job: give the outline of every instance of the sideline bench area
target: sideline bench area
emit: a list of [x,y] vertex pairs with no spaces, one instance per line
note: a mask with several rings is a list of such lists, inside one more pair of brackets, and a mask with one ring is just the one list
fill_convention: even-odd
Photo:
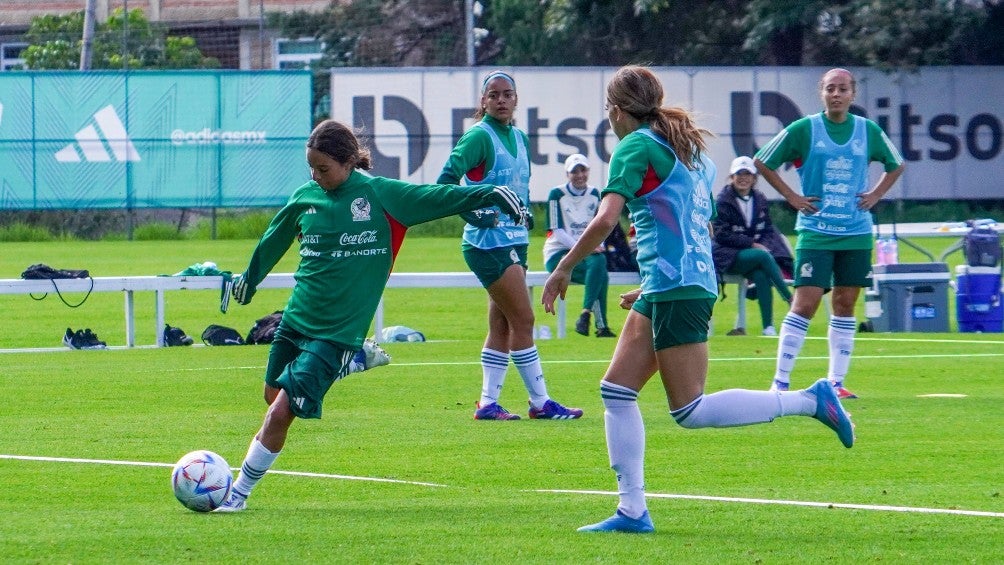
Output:
[[[220,293],[222,278],[218,276],[128,276],[124,277],[95,277],[91,279],[66,279],[44,280],[0,279],[0,294],[34,294],[55,293],[57,288],[60,293],[74,293],[74,297],[86,292],[124,292],[126,347],[135,347],[135,319],[134,296],[136,292],[155,292],[155,324],[156,346],[163,346],[161,330],[165,323],[164,292],[181,290],[212,290]],[[426,272],[422,273],[391,273],[387,288],[481,288],[480,283],[472,272]],[[742,277],[728,276],[725,283],[739,285],[736,297],[738,311],[736,327],[745,327],[746,309],[745,299],[746,281]],[[292,273],[272,273],[257,288],[262,289],[291,288],[296,284]],[[543,286],[548,275],[546,271],[528,271],[526,281],[532,304],[536,305],[534,288]],[[610,273],[610,285],[637,285],[641,282],[638,273]],[[556,309],[558,338],[566,338],[566,301],[559,301]],[[384,304],[382,299],[374,317],[375,334],[379,340],[384,326]],[[611,307],[616,307],[617,297],[609,296]]]

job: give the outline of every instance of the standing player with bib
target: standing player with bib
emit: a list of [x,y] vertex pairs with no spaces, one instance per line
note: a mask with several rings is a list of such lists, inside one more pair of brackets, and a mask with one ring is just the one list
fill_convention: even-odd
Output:
[[[549,397],[537,349],[533,339],[534,315],[526,287],[528,232],[532,226],[520,225],[496,208],[486,208],[462,215],[466,222],[462,246],[465,261],[489,293],[488,332],[481,354],[484,386],[473,418],[481,420],[516,420],[520,417],[502,408],[499,400],[511,356],[530,396],[529,417],[533,419],[575,419],[581,417],[583,410],[566,408]],[[480,101],[474,118],[480,120],[462,136],[453,150],[438,179],[439,183],[492,184],[508,186],[528,203],[530,168],[527,134],[512,124],[517,100],[515,80],[508,74],[498,70],[488,74],[482,84]]]
[[[609,366],[600,384],[609,459],[617,480],[619,503],[615,514],[603,521],[582,527],[578,531],[647,533],[655,530],[646,505],[644,473],[645,429],[638,403],[638,394],[655,373],[660,375],[672,418],[683,428],[731,427],[770,422],[779,416],[813,416],[835,431],[845,447],[853,446],[853,426],[831,386],[823,379],[802,391],[724,390],[705,395],[708,366],[708,325],[717,296],[717,282],[711,254],[710,220],[713,214],[712,185],[717,170],[705,154],[705,130],[696,125],[687,110],[662,106],[663,88],[657,77],[645,67],[629,66],[619,69],[606,88],[608,120],[619,141],[611,157],[608,180],[597,215],[548,278],[541,298],[547,312],[554,312],[554,301],[566,293],[574,267],[609,235],[626,204],[636,227],[642,289],[622,296],[621,306],[630,309]],[[682,450],[682,457],[699,456]]]
[[[832,289],[830,318],[828,331],[829,365],[827,377],[842,398],[857,398],[843,385],[853,351],[856,326],[854,308],[862,287],[868,287],[873,245],[871,210],[889,190],[904,170],[903,158],[876,122],[849,113],[856,93],[856,81],[848,70],[836,68],[824,73],[819,85],[824,111],[799,119],[786,127],[755,155],[755,164],[762,177],[798,211],[794,295],[790,310],[782,322],[772,389],[788,390],[794,365],[824,293]],[[797,166],[801,184],[801,194],[789,187],[775,170],[787,162]],[[885,171],[869,190],[868,167],[873,160],[883,164]]]

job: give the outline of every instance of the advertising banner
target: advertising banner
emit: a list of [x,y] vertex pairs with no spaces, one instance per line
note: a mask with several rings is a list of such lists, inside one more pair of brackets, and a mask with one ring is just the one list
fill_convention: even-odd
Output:
[[[907,164],[906,171],[887,198],[928,200],[941,199],[1000,199],[1004,193],[998,181],[1004,174],[1004,103],[998,93],[1004,92],[1004,67],[931,67],[908,73],[887,74],[873,69],[852,68],[858,84],[853,112],[876,120],[899,149]],[[370,139],[376,174],[418,182],[434,182],[459,136],[474,123],[472,117],[480,97],[481,80],[491,69],[444,68],[340,69],[332,69],[332,117],[363,128]],[[785,126],[800,117],[823,110],[818,84],[827,67],[653,67],[665,87],[664,103],[694,111],[699,124],[715,133],[709,151],[719,170],[716,186],[725,185],[728,165],[737,155],[751,155]],[[590,182],[602,188],[606,178],[606,167],[617,140],[607,124],[604,108],[606,84],[617,68],[559,68],[523,67],[504,69],[516,79],[518,98],[515,124],[530,135],[532,200],[545,201],[549,188],[567,181],[561,165],[568,155],[582,152],[592,163]],[[782,175],[793,188],[800,186],[795,169],[781,170]],[[765,182],[760,187],[769,197],[780,198]],[[872,164],[873,181],[881,172],[879,164]]]
[[307,72],[164,71],[100,72],[16,72],[0,74],[0,209],[156,208],[177,207],[246,207],[283,205],[291,191],[309,178],[302,149],[311,126],[311,74]]

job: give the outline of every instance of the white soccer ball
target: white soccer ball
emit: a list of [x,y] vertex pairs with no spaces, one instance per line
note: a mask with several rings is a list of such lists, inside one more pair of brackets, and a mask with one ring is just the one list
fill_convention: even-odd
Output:
[[186,507],[196,512],[209,512],[219,507],[228,497],[231,491],[233,479],[229,466],[222,456],[207,450],[197,450],[184,455],[175,465],[172,472],[172,486],[175,497]]

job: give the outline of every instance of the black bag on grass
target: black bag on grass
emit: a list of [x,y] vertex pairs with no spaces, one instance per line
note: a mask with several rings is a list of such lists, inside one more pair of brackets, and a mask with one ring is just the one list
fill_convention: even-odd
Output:
[[238,331],[235,329],[220,325],[212,324],[205,329],[201,336],[204,343],[211,346],[238,345],[244,345],[245,341]]
[[282,318],[283,311],[280,310],[261,318],[257,320],[249,332],[244,341],[248,344],[272,344],[276,330]]

